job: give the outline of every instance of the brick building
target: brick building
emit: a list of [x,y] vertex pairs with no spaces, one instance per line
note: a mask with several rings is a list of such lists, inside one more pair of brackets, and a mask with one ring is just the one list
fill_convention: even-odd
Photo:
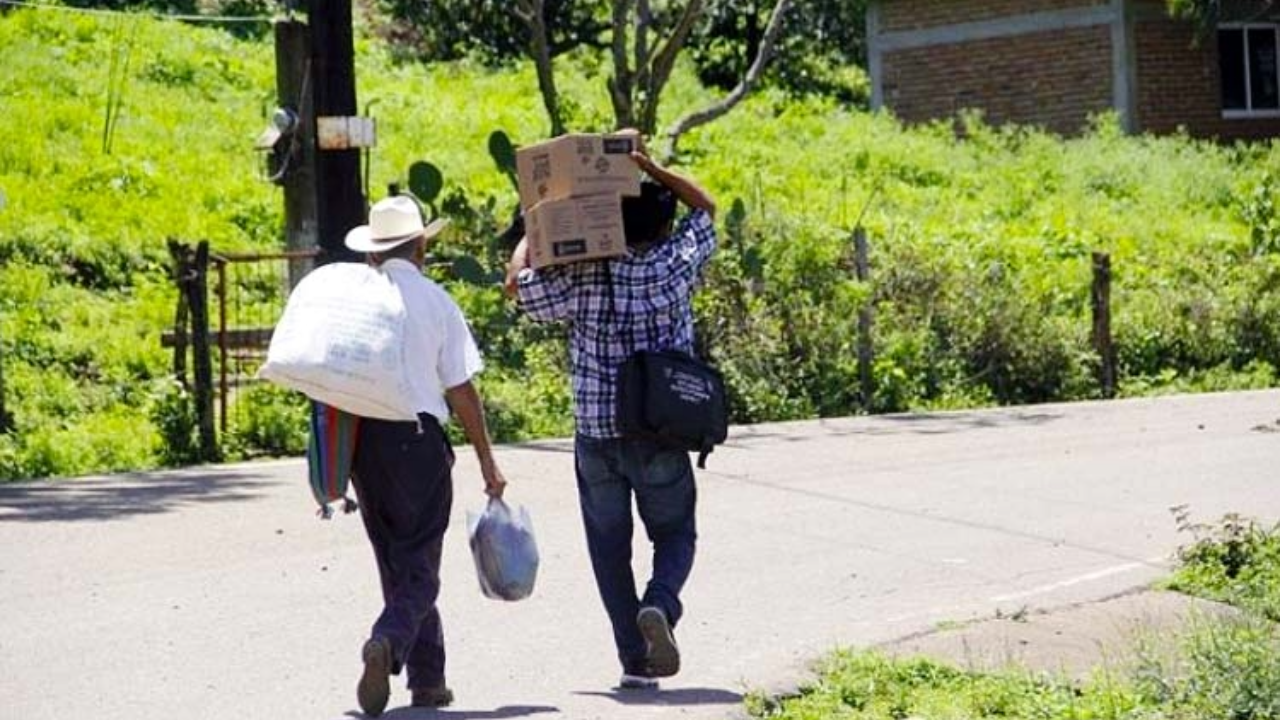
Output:
[[991,123],[1013,122],[1038,125],[1066,135],[1081,132],[1091,114],[1115,109],[1128,131],[1164,133],[1183,127],[1194,136],[1228,139],[1280,137],[1280,73],[1277,50],[1280,45],[1280,3],[1257,1],[1228,2],[1217,30],[1199,35],[1191,24],[1170,19],[1163,0],[872,0],[866,18],[873,107],[887,107],[908,122],[948,117],[965,108],[981,108]]

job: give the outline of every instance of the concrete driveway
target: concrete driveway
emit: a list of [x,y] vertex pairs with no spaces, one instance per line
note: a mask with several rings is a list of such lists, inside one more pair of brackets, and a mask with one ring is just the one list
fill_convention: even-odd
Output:
[[[389,718],[723,718],[738,714],[743,693],[797,683],[812,659],[835,646],[881,643],[950,622],[1103,598],[1158,578],[1181,541],[1168,508],[1185,503],[1201,521],[1235,510],[1267,520],[1280,518],[1280,391],[1259,392],[738,427],[700,475],[700,554],[686,595],[687,617],[679,629],[686,670],[655,694],[619,694],[608,628],[591,580],[576,504],[570,443],[560,441],[502,447],[498,456],[511,483],[507,498],[531,509],[543,558],[535,597],[510,605],[481,598],[465,542],[465,512],[483,506],[479,474],[465,449],[456,472],[455,518],[446,541],[442,607],[457,705],[439,713],[404,708],[408,695],[395,685]],[[0,487],[0,717],[6,720],[337,719],[359,715],[354,696],[360,645],[379,606],[376,574],[358,517],[315,520],[300,461],[292,460]]]

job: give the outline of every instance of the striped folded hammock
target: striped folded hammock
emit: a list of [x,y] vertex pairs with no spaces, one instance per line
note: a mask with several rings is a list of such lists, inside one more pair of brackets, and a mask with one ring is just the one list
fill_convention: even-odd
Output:
[[317,515],[323,519],[329,519],[333,512],[331,504],[341,500],[343,513],[351,513],[357,509],[357,503],[347,495],[357,438],[360,418],[337,408],[312,400],[311,407],[310,435],[307,454],[310,486],[314,499],[320,505]]

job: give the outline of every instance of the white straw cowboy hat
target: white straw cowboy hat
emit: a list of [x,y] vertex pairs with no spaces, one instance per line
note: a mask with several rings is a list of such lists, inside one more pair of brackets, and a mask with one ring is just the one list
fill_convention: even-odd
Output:
[[424,226],[421,212],[416,202],[408,196],[398,195],[383,199],[374,204],[369,213],[369,224],[356,227],[350,230],[345,237],[345,246],[353,251],[378,253],[387,251],[420,237],[430,239],[439,233],[447,224],[447,220],[439,218]]

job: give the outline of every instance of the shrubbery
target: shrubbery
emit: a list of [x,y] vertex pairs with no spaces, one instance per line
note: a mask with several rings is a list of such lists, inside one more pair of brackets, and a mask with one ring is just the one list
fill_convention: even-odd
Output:
[[[1180,137],[1129,138],[1106,116],[1084,137],[1066,141],[1033,130],[990,128],[979,117],[906,129],[891,118],[852,111],[834,101],[771,90],[752,98],[723,119],[688,136],[679,169],[701,180],[720,200],[722,246],[695,306],[700,344],[726,371],[737,422],[1098,397],[1088,306],[1091,252],[1112,254],[1114,321],[1123,395],[1275,385],[1280,347],[1280,224],[1273,197],[1280,171],[1279,146],[1225,147]],[[0,17],[0,92],[6,99],[0,155],[0,336],[13,432],[0,437],[0,478],[11,479],[186,462],[190,437],[166,383],[171,359],[159,336],[172,325],[177,292],[168,276],[166,239],[207,240],[221,253],[280,246],[279,190],[264,181],[251,144],[274,100],[270,45],[170,22],[136,20],[137,32],[113,32],[116,21],[15,10]],[[406,181],[409,165],[425,158],[440,169],[445,185],[433,208],[455,221],[436,247],[432,274],[459,299],[484,349],[488,369],[481,381],[496,436],[505,440],[568,434],[572,428],[563,333],[518,318],[495,284],[508,251],[498,239],[516,203],[514,190],[488,154],[489,135],[502,129],[519,145],[541,139],[546,127],[531,67],[488,70],[461,63],[428,67],[393,63],[383,44],[362,36],[357,43],[362,105],[375,100],[380,142],[372,157],[371,189]],[[305,413],[299,400],[257,390],[237,395],[237,414],[255,418],[224,447],[235,456],[300,450]],[[596,61],[577,53],[557,59],[574,129],[607,130],[612,116]],[[134,53],[110,155],[101,150],[107,69],[100,60],[126,41]],[[874,304],[874,391],[864,404],[858,385],[856,313],[869,302]],[[687,63],[677,73],[662,106],[670,118],[705,103],[706,92]],[[851,234],[859,220],[870,238],[871,280],[854,280]],[[266,303],[274,289],[245,286],[246,297]]]

